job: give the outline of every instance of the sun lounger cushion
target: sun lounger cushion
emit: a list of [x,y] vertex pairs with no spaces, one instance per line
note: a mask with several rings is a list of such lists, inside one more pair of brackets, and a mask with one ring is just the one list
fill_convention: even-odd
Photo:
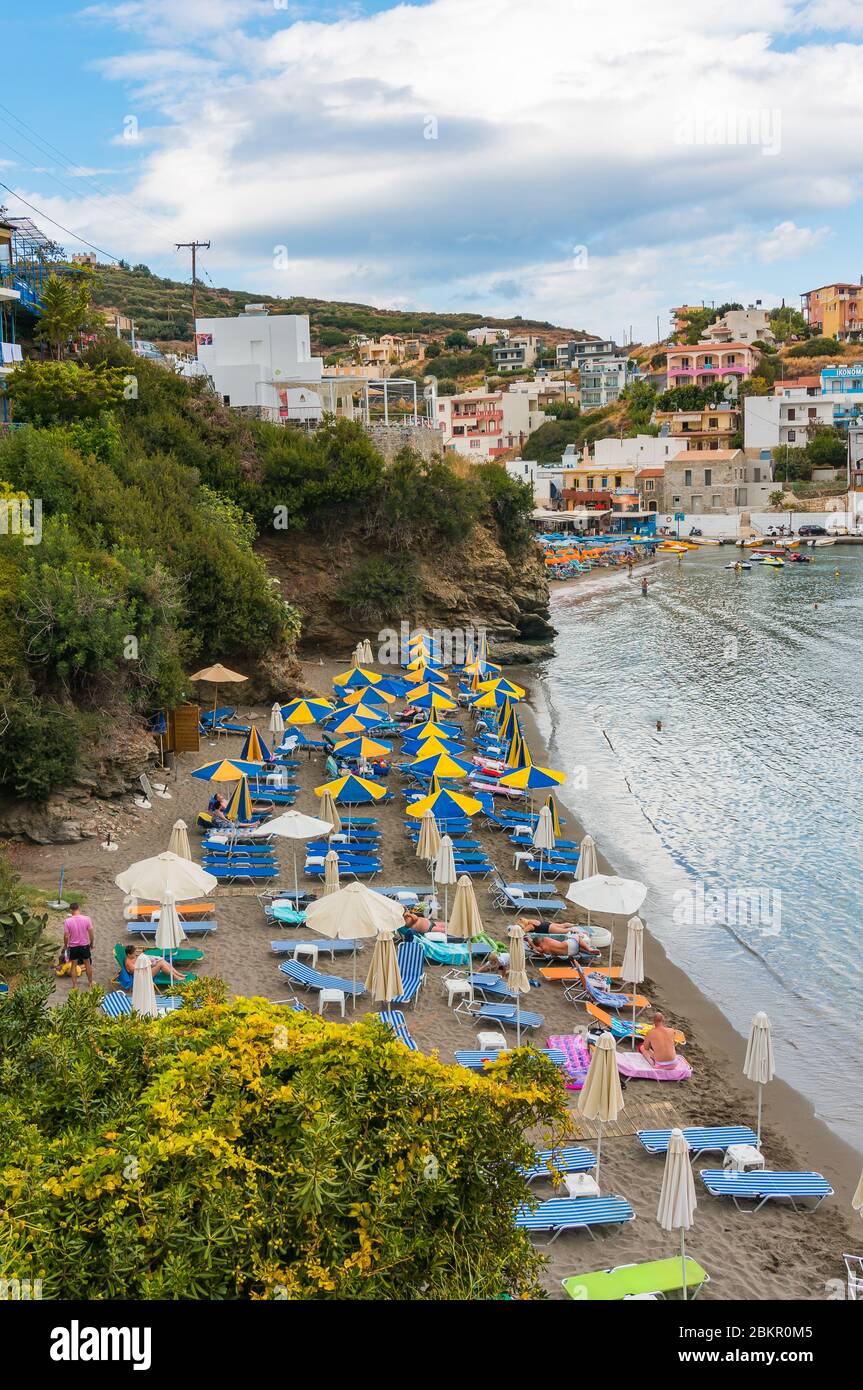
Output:
[[539,1150],[535,1152],[533,1164],[522,1170],[525,1180],[529,1182],[542,1177],[552,1177],[556,1174],[587,1172],[596,1167],[596,1156],[585,1146],[565,1146],[554,1150]]
[[[497,1004],[484,1004],[474,1016],[484,1019],[490,1019],[501,1023],[516,1026],[516,1009],[515,1005]],[[520,1009],[520,1028],[530,1030],[541,1027],[545,1016]]]
[[[617,1301],[638,1295],[675,1293],[683,1289],[682,1259],[672,1258],[622,1266],[570,1277],[562,1281],[562,1286],[570,1297],[579,1301]],[[686,1257],[686,1285],[691,1297],[710,1277],[699,1263],[690,1257]]]
[[564,1072],[566,1079],[565,1084],[567,1089],[582,1090],[590,1062],[590,1052],[585,1038],[580,1035],[548,1035],[548,1046],[561,1049],[565,1055]]
[[515,1218],[517,1226],[533,1231],[554,1231],[554,1238],[563,1231],[630,1222],[635,1219],[635,1214],[630,1204],[621,1197],[612,1195],[598,1198],[552,1199],[532,1208],[525,1206],[518,1209]]
[[[720,1170],[703,1170],[699,1173],[706,1188],[713,1195],[719,1197],[731,1197],[739,1208],[739,1201],[757,1200],[756,1212],[768,1201],[783,1198],[790,1200],[796,1210],[813,1210],[827,1197],[833,1195],[833,1189],[822,1174],[811,1172],[781,1172],[769,1171],[736,1172],[720,1168]],[[810,1209],[800,1204],[815,1198],[815,1206]]]
[[[213,920],[206,920],[202,921],[182,921],[183,930],[187,936],[206,936],[217,930],[217,922]],[[157,928],[157,923],[140,921],[127,923],[126,928],[127,934],[142,936],[155,936]]]
[[365,993],[365,986],[359,982],[355,984],[352,980],[337,976],[326,975],[315,970],[301,962],[287,961],[278,966],[279,971],[284,974],[295,983],[300,984],[309,989],[337,989],[351,996],[358,996]]
[[[752,1129],[742,1126],[720,1126],[716,1127],[684,1127],[682,1131],[694,1157],[709,1152],[723,1153],[732,1145],[750,1145],[757,1148],[757,1136]],[[672,1129],[638,1130],[638,1139],[647,1153],[665,1155]]]

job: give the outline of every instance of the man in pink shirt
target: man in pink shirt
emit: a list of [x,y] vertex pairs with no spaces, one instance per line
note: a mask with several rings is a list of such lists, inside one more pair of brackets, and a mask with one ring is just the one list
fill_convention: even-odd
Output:
[[82,966],[86,973],[89,987],[93,985],[92,962],[92,948],[94,936],[92,921],[88,916],[79,913],[79,905],[72,902],[70,916],[64,921],[64,944],[73,967],[70,975],[72,989],[77,989],[77,972],[74,966]]

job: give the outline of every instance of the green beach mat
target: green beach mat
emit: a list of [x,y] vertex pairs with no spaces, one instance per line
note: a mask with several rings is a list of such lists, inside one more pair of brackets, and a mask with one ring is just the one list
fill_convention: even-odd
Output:
[[[626,1266],[569,1277],[563,1281],[563,1287],[570,1297],[578,1301],[618,1301],[631,1294],[683,1292],[682,1263],[678,1256],[666,1259]],[[709,1278],[705,1270],[694,1260],[686,1257],[687,1288],[690,1294],[700,1288]]]

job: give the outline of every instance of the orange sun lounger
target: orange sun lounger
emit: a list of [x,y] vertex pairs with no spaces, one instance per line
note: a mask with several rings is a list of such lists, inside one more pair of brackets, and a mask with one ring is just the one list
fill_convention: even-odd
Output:
[[[621,1020],[613,1020],[612,1016],[595,1005],[588,1003],[586,1007],[587,1011],[606,1027],[611,1028],[614,1022],[621,1022],[630,1023],[630,1019],[626,1017]],[[636,1036],[643,1037],[649,1030],[651,1025],[646,1022],[637,1021],[635,1026]],[[684,1034],[678,1030],[673,1030],[674,1043],[679,1046],[686,1045],[686,1039]]]
[[[539,969],[539,974],[551,981],[558,980],[566,982],[576,982],[580,977],[580,971],[574,967],[544,967]],[[585,975],[600,974],[608,978],[616,980],[621,978],[622,966],[603,967],[585,966],[581,968]]]
[[[176,903],[177,914],[184,919],[198,920],[212,917],[215,911],[215,903],[206,901]],[[145,904],[139,902],[126,908],[124,914],[125,920],[149,920],[154,912],[158,912],[161,905],[157,902]]]

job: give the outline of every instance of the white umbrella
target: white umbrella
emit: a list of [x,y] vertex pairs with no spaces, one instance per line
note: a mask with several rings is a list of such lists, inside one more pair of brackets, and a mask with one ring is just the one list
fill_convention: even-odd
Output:
[[339,891],[340,887],[339,858],[336,850],[330,849],[325,856],[324,865],[325,869],[324,888],[324,896],[329,896]]
[[168,848],[169,852],[187,860],[191,861],[192,857],[186,823],[182,819],[178,819],[173,825]]
[[618,1071],[615,1039],[611,1033],[606,1032],[601,1035],[593,1049],[590,1063],[583,1087],[578,1098],[577,1107],[586,1119],[596,1119],[598,1123],[596,1178],[598,1185],[601,1159],[602,1125],[616,1120],[618,1115],[624,1108],[624,1100]]
[[456,885],[458,880],[456,873],[452,838],[446,833],[440,839],[438,853],[434,863],[433,882],[444,888],[444,921],[446,922],[448,914],[448,887]]
[[274,819],[258,826],[251,832],[253,837],[264,837],[275,836],[293,841],[292,847],[295,890],[295,898],[298,899],[298,873],[296,853],[296,842],[326,836],[332,833],[332,825],[328,820],[320,819],[291,809]]
[[332,835],[341,833],[342,826],[340,816],[330,791],[326,790],[322,795],[320,806],[322,819],[330,823],[330,829],[327,833],[328,838]]
[[[575,879],[567,889],[566,898],[588,911],[589,920],[591,911],[613,916],[630,916],[638,911],[647,893],[647,887],[640,882],[609,875],[595,874],[581,880]],[[609,949],[609,965],[611,965],[613,950],[613,926],[612,922],[612,939]]]
[[[306,910],[306,922],[311,929],[331,939],[356,940],[375,938],[382,927],[397,928],[403,926],[403,911],[399,904],[368,888],[360,882],[354,881],[339,891],[311,902]],[[353,980],[356,985],[356,949],[353,958]]]
[[585,834],[580,845],[579,859],[575,875],[575,880],[580,881],[595,876],[597,872],[597,864],[595,842],[589,834]]
[[863,1172],[861,1172],[861,1176],[854,1194],[851,1205],[853,1210],[859,1212],[863,1215]]
[[161,901],[155,936],[155,945],[161,949],[172,953],[178,949],[187,937],[176,909],[176,902],[173,894],[166,892]]
[[405,991],[398,967],[395,943],[395,928],[388,926],[379,929],[375,943],[370,968],[366,980],[366,985],[371,991],[376,1002],[389,1003]]
[[367,666],[373,665],[374,660],[374,656],[370,640],[366,638],[362,645],[362,665]]
[[190,860],[169,851],[149,859],[137,862],[115,878],[115,884],[125,893],[132,897],[148,899],[161,902],[165,892],[171,892],[177,901],[191,898],[202,892],[211,892],[218,886],[218,879]]
[[280,704],[276,702],[272,705],[269,723],[269,729],[272,734],[280,734],[284,732],[285,726]]
[[760,1151],[762,1112],[763,1086],[774,1078],[774,1061],[772,1037],[772,1027],[768,1016],[763,1012],[757,1012],[752,1019],[743,1069],[744,1075],[758,1085],[757,1126],[757,1146]]
[[[643,940],[644,928],[640,918],[636,916],[630,919],[627,925],[627,939],[621,971],[622,980],[632,985],[634,995],[636,986],[644,980]],[[636,1045],[635,1022],[635,1002],[633,998],[632,1013],[632,1050]]]
[[416,857],[423,859],[429,864],[431,876],[432,894],[434,894],[434,863],[440,848],[440,836],[433,812],[429,809],[423,813],[421,818],[418,838],[415,853]]
[[155,987],[151,965],[148,957],[142,953],[136,960],[133,975],[132,1000],[132,1011],[144,1016],[156,1017],[158,1012]]
[[687,1296],[685,1233],[692,1226],[697,1202],[689,1146],[681,1130],[674,1127],[669,1138],[656,1219],[661,1228],[666,1231],[679,1230],[684,1300]]
[[555,848],[555,840],[553,823],[549,807],[545,804],[539,811],[537,823],[533,833],[533,845],[540,850],[539,884],[541,884],[544,851],[549,851]]
[[516,1018],[517,1046],[520,1046],[520,996],[530,994],[531,986],[526,970],[526,965],[523,928],[518,924],[514,924],[509,927],[510,959],[507,981],[508,989],[516,995]]

